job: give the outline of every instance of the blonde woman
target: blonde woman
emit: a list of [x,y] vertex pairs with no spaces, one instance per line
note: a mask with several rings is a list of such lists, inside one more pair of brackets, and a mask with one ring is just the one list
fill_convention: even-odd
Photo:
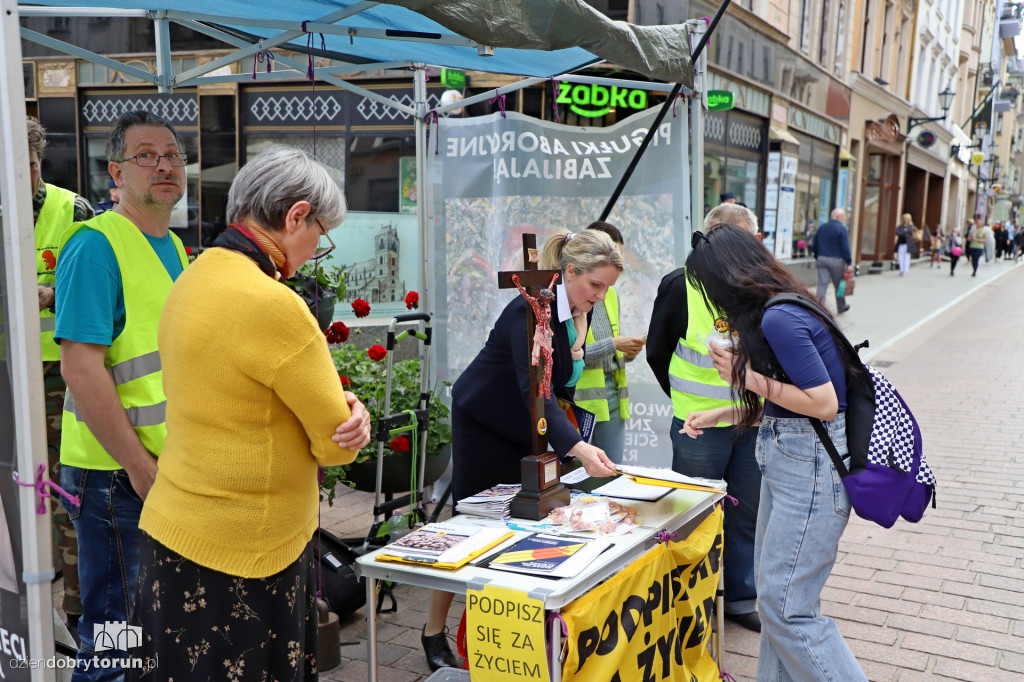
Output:
[[916,228],[913,224],[911,214],[907,213],[902,215],[901,223],[896,227],[896,253],[901,277],[906,275],[909,271],[911,254],[916,250],[916,243],[914,237]]
[[[452,390],[453,466],[453,502],[495,485],[520,481],[520,459],[530,453],[531,437],[529,359],[527,352],[527,301],[520,294],[504,308],[482,349],[455,383]],[[545,414],[548,424],[546,437],[551,448],[561,456],[579,459],[590,476],[605,477],[614,475],[613,463],[602,449],[584,442],[557,403],[557,398],[573,399],[574,388],[584,369],[583,350],[592,310],[602,300],[623,269],[622,253],[607,234],[596,230],[584,230],[577,234],[563,230],[552,235],[543,244],[540,268],[562,271],[551,306],[552,352],[551,397],[545,400]],[[444,631],[453,594],[434,590],[421,640],[430,669],[458,665]]]

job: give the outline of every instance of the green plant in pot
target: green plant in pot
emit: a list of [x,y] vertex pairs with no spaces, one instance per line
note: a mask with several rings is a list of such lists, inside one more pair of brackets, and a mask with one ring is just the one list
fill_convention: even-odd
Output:
[[345,268],[326,266],[310,261],[299,268],[292,277],[283,281],[305,301],[313,315],[317,318],[320,328],[325,331],[332,322],[336,302],[344,299],[346,288],[345,277],[346,273]]
[[[349,333],[343,322],[337,321],[326,332],[335,365],[345,389],[354,392],[365,405],[371,416],[371,433],[376,435],[378,420],[384,415],[386,356],[387,351],[379,344],[363,350],[346,341]],[[322,497],[332,504],[336,484],[343,483],[359,489],[372,491],[375,486],[376,464],[379,444],[372,440],[357,456],[353,463],[325,468],[321,489]],[[446,421],[450,410],[434,393],[430,396],[426,451],[427,455],[424,485],[432,484],[447,466],[448,445],[451,440],[451,428]],[[392,363],[391,414],[417,408],[420,394],[420,360],[413,358]],[[385,492],[404,492],[409,490],[411,467],[411,434],[401,434],[385,443]]]

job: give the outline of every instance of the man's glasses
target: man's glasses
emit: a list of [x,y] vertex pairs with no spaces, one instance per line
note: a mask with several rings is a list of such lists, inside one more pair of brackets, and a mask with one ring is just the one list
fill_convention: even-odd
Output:
[[186,165],[188,158],[186,155],[174,152],[162,155],[151,152],[143,152],[131,157],[126,158],[116,162],[123,163],[129,161],[133,161],[140,167],[150,168],[158,166],[161,158],[166,158],[170,166],[175,167],[182,167]]
[[317,249],[314,253],[311,258],[312,261],[317,261],[323,258],[329,254],[335,249],[335,245],[331,239],[327,230],[323,226],[317,218],[315,223],[319,226],[323,236],[327,238],[329,246]]
[[706,243],[711,244],[707,236],[702,232],[698,230],[693,232],[691,238],[691,250],[696,249],[702,240]]

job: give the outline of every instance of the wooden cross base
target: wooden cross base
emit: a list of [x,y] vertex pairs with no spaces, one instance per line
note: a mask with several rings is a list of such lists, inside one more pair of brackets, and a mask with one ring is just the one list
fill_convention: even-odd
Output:
[[570,492],[560,481],[560,457],[553,452],[524,457],[521,462],[522,491],[511,501],[510,512],[512,517],[536,520],[544,519],[554,508],[568,505],[570,501]]

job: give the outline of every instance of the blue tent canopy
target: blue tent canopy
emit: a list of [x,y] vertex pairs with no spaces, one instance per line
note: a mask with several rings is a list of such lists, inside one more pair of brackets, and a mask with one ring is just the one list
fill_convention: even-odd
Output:
[[[108,8],[160,13],[149,16],[156,20],[164,18],[195,28],[200,24],[212,28],[225,28],[248,43],[271,39],[285,31],[292,31],[296,34],[276,47],[303,52],[307,52],[307,38],[302,28],[313,34],[323,33],[325,52],[317,52],[343,62],[368,66],[422,63],[444,67],[547,78],[568,72],[598,61],[598,57],[579,47],[549,51],[482,46],[447,29],[425,16],[399,6],[354,0],[290,0],[286,3],[266,3],[237,0],[176,0],[172,3],[163,0],[21,0],[22,16],[32,16],[32,7],[76,8],[75,13],[85,15],[89,9]],[[321,48],[320,35],[314,35],[315,48]],[[63,49],[52,40],[45,43],[56,49]],[[30,41],[37,38],[22,32]]]

